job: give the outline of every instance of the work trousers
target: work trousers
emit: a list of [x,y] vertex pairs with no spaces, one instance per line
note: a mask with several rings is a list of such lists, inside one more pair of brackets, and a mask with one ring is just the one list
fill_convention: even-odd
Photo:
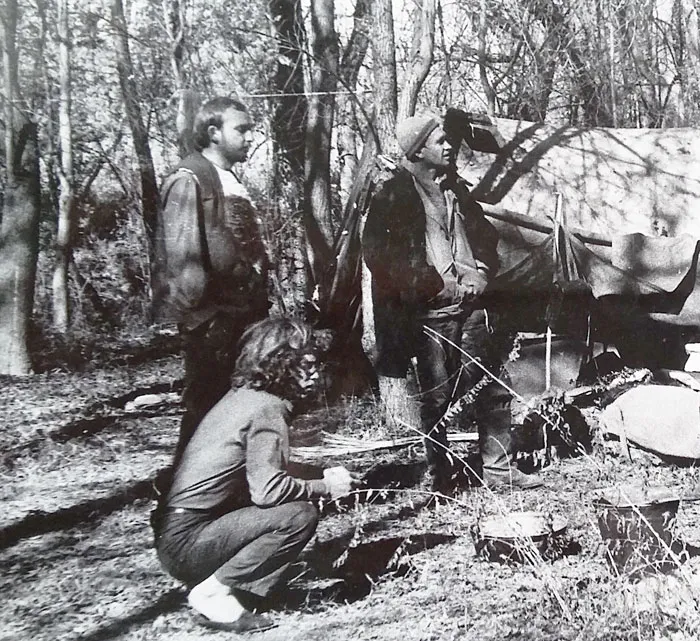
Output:
[[[437,487],[448,482],[450,470],[445,422],[441,420],[450,405],[478,383],[487,374],[474,360],[502,380],[503,345],[493,337],[487,325],[487,317],[484,309],[476,309],[463,316],[433,317],[424,319],[425,330],[418,339],[416,354],[417,374],[419,386],[422,431],[426,435],[425,446],[429,473]],[[511,438],[510,395],[504,387],[492,380],[481,389],[475,400],[474,411],[479,433],[479,440],[482,463],[485,469],[508,469],[511,457]]]
[[213,574],[221,584],[262,597],[266,596],[279,581],[315,532],[319,517],[317,508],[309,502],[298,501],[267,508],[254,506],[244,507],[214,518],[196,511],[177,512],[172,510],[165,514],[161,531],[156,543],[160,561],[170,575],[192,587]]
[[193,329],[188,331],[183,325],[179,328],[184,344],[184,387],[181,402],[184,410],[177,442],[171,464],[158,473],[154,482],[154,489],[157,496],[158,506],[151,518],[152,525],[157,534],[157,523],[161,518],[164,507],[163,502],[169,491],[174,473],[191,438],[200,422],[209,411],[231,388],[231,377],[234,370],[239,340],[248,325],[259,318],[234,318],[226,314],[219,312],[210,319]]

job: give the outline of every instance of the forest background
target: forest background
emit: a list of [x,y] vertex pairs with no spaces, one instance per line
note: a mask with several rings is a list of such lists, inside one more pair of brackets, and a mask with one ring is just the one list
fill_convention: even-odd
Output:
[[[275,266],[271,289],[276,311],[330,313],[338,246],[351,235],[378,152],[396,156],[395,121],[418,110],[448,108],[584,131],[594,127],[675,129],[691,151],[700,128],[700,0],[359,0],[343,3],[338,0],[0,0],[2,63],[0,174],[0,398],[2,471],[0,534],[0,639],[78,639],[85,641],[212,638],[189,618],[184,589],[159,568],[148,523],[154,474],[169,464],[177,433],[182,369],[177,343],[152,325],[149,309],[150,239],[161,180],[189,146],[187,127],[198,102],[211,96],[235,94],[248,104],[255,120],[255,143],[248,162],[238,167],[259,208]],[[364,476],[370,489],[348,511],[328,505],[307,567],[273,615],[280,626],[268,639],[448,639],[687,640],[700,638],[700,556],[690,560],[667,580],[633,582],[608,568],[591,499],[596,488],[639,483],[691,490],[700,487],[700,469],[663,464],[636,451],[631,461],[597,437],[593,454],[546,465],[544,489],[496,496],[468,485],[449,505],[426,509],[432,499],[419,490],[425,462],[418,436],[413,447],[330,457],[327,445],[307,467],[338,461]],[[474,522],[489,513],[526,509],[562,513],[581,551],[556,561],[512,566],[484,561],[471,543]],[[409,424],[394,426],[380,420],[373,397],[326,406],[293,426],[297,446],[326,435],[354,447],[413,436]],[[700,502],[683,500],[678,530],[690,542],[700,541]],[[680,142],[659,149],[681,168],[663,175],[677,187],[679,175],[699,176]],[[585,418],[596,435],[599,407],[585,407]],[[454,445],[460,460],[474,462],[475,449]],[[623,176],[634,189],[640,182],[637,165]],[[160,404],[141,406],[135,400],[155,396]]]
[[671,127],[700,125],[700,32],[697,0],[474,0],[470,1],[312,0],[225,1],[175,0],[1,0],[3,45],[0,265],[0,374],[23,375],[49,367],[80,365],[96,342],[151,332],[149,273],[150,241],[161,179],[191,145],[186,131],[198,102],[211,96],[235,94],[248,104],[257,124],[250,161],[240,168],[264,217],[268,247],[275,263],[273,295],[277,308],[294,314],[326,306],[336,246],[377,153],[396,153],[395,120],[426,108],[441,110],[449,106],[493,116],[586,127]]

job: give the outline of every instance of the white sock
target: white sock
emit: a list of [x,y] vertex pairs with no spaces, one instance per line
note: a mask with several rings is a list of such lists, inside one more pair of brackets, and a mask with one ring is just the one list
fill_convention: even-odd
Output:
[[219,582],[213,574],[201,583],[192,588],[188,595],[188,603],[195,610],[213,622],[228,623],[238,620],[245,610],[241,604],[231,592],[229,587]]

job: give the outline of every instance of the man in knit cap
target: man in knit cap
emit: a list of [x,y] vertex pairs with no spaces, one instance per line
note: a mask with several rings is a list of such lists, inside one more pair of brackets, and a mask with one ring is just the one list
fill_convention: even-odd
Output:
[[377,351],[376,371],[379,376],[404,378],[410,361],[415,355],[420,391],[421,420],[432,490],[449,494],[453,486],[444,415],[451,403],[477,384],[480,389],[475,402],[484,484],[490,487],[507,485],[523,489],[542,485],[538,477],[521,473],[512,462],[510,394],[484,370],[500,375],[501,359],[488,326],[488,316],[479,298],[498,268],[497,233],[470,194],[466,182],[455,173],[456,142],[448,138],[441,118],[431,114],[410,117],[397,126],[397,138],[404,155],[398,171],[380,187],[372,199],[363,236],[363,254],[371,272]]

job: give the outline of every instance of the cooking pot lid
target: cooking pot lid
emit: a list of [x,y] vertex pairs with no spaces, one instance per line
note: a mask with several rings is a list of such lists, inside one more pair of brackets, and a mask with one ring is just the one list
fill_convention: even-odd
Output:
[[539,511],[519,511],[489,516],[480,521],[479,525],[481,536],[485,538],[512,539],[532,538],[549,534],[558,534],[564,531],[567,525],[567,521],[564,517]]
[[594,499],[597,503],[609,504],[618,507],[626,507],[650,505],[671,502],[676,502],[680,500],[679,494],[670,488],[665,486],[656,486],[625,485],[615,487],[603,488],[593,491]]

